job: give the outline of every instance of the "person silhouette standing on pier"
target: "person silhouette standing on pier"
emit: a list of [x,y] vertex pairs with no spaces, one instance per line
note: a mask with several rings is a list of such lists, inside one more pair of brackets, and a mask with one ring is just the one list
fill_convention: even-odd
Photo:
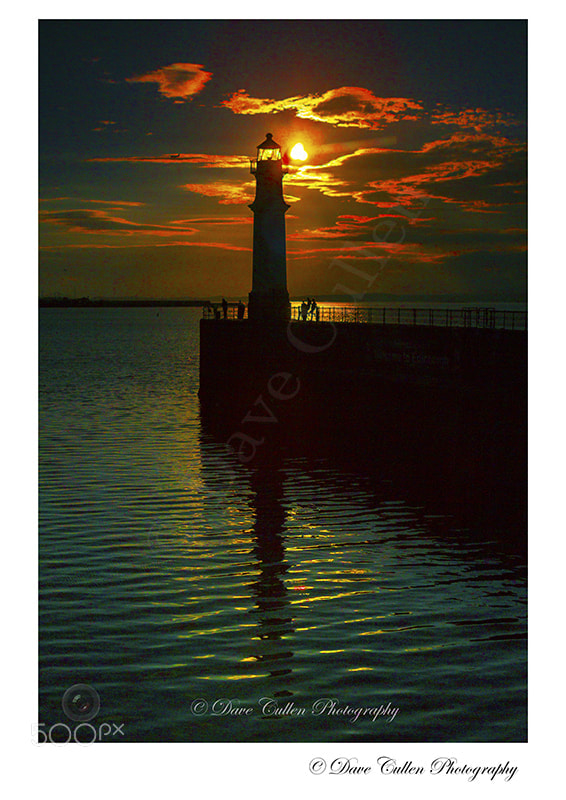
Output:
[[228,304],[225,298],[223,298],[222,301],[221,306],[222,304],[223,318],[227,320],[227,314]]
[[319,316],[319,312],[317,303],[315,299],[316,298],[312,298],[310,308],[310,314],[311,320],[317,319],[316,320],[318,321]]

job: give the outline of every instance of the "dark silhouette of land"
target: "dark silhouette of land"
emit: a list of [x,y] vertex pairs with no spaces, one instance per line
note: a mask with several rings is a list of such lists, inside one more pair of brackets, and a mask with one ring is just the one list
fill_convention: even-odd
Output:
[[76,298],[60,297],[44,297],[39,299],[39,307],[61,308],[72,307],[87,307],[91,308],[106,307],[200,307],[210,305],[210,300],[155,299],[91,299],[87,297]]

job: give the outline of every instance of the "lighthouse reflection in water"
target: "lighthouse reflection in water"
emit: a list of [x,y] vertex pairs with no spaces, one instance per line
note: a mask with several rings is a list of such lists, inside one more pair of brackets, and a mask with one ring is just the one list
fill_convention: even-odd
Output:
[[350,447],[338,424],[332,436],[318,442],[315,429],[295,438],[278,437],[278,422],[248,465],[226,453],[225,441],[234,430],[218,430],[201,415],[198,397],[198,309],[126,309],[41,310],[40,497],[40,721],[49,726],[66,722],[60,700],[72,684],[91,685],[101,697],[99,720],[123,723],[123,741],[228,741],[241,742],[376,741],[525,741],[525,566],[522,523],[515,518],[493,519],[468,486],[469,506],[459,509],[448,478],[422,464],[429,481],[404,479],[386,453],[363,450],[363,437]]

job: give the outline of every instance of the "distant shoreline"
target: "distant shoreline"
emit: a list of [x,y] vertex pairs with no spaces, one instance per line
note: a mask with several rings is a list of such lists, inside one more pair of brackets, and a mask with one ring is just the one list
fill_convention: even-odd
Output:
[[211,301],[203,300],[112,300],[108,299],[92,300],[85,298],[74,299],[70,298],[39,298],[39,307],[58,308],[78,307],[83,308],[118,307],[200,307],[209,305]]

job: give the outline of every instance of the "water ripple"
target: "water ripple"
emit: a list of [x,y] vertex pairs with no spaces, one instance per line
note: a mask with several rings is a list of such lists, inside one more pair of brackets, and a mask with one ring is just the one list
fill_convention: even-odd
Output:
[[[488,528],[478,539],[457,528],[447,514],[431,514],[390,485],[376,486],[363,477],[338,468],[325,458],[283,457],[275,467],[247,469],[229,460],[223,446],[204,436],[198,414],[198,320],[192,309],[135,309],[102,309],[77,312],[49,311],[42,316],[40,450],[40,713],[47,724],[61,721],[61,695],[72,683],[91,683],[101,695],[103,718],[124,721],[128,740],[338,741],[342,740],[519,741],[523,739],[525,600],[523,559],[501,546]],[[258,709],[261,697],[289,698],[307,710],[318,697],[336,698],[341,704],[370,707],[391,702],[401,710],[393,723],[361,717],[356,724],[339,715],[269,718]],[[202,697],[209,705],[225,696],[254,706],[254,715],[222,719],[191,713],[191,701]]]

